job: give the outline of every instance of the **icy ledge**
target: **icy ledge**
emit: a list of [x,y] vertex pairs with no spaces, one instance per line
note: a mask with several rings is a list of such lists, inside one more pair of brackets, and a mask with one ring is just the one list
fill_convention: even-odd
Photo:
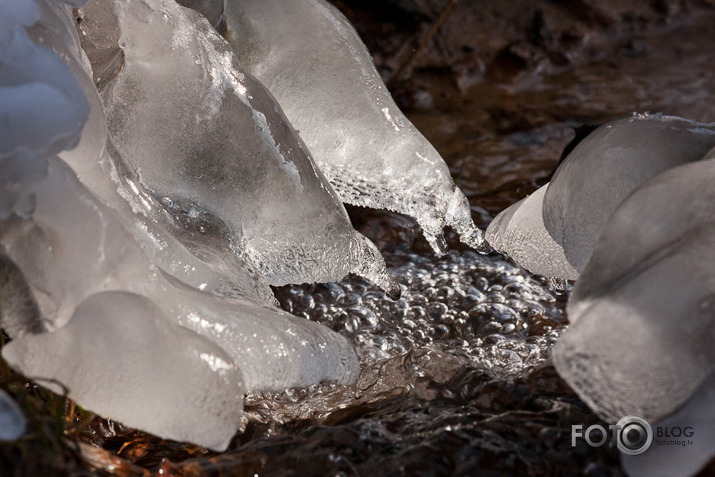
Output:
[[268,91],[240,66],[230,46],[201,15],[170,0],[130,1],[92,0],[82,12],[82,39],[95,70],[107,73],[114,57],[93,54],[113,44],[124,60],[114,77],[96,78],[107,118],[109,132],[115,146],[114,157],[168,213],[183,220],[182,225],[200,236],[202,223],[222,232],[227,252],[241,256],[272,285],[339,280],[349,273],[361,274],[397,298],[400,287],[388,276],[382,256],[372,243],[353,229],[341,202],[314,163],[312,157]]
[[486,251],[482,232],[474,226],[468,200],[452,180],[448,167],[435,149],[416,129],[398,108],[381,79],[365,46],[348,20],[333,6],[323,0],[294,1],[270,0],[233,0],[226,2],[225,12],[229,39],[242,64],[264,84],[278,100],[289,119],[311,151],[318,165],[344,202],[360,206],[392,210],[415,218],[422,228],[425,236],[436,252],[443,253],[447,250],[442,231],[445,226],[452,227],[466,244],[478,250]]
[[[483,239],[471,220],[468,201],[451,180],[445,163],[397,110],[373,69],[344,92],[354,96],[359,114],[343,131],[345,141],[362,144],[336,163],[314,161],[308,147],[322,153],[321,144],[304,144],[271,93],[238,63],[234,50],[211,26],[221,27],[220,1],[183,1],[211,18],[211,22],[171,0],[92,0],[78,11],[81,35],[70,7],[82,7],[83,1],[0,0],[0,112],[5,122],[0,134],[0,279],[3,329],[12,337],[1,353],[13,368],[94,411],[165,438],[185,440],[217,450],[225,449],[239,425],[244,392],[277,390],[324,381],[351,383],[359,373],[357,357],[347,340],[325,328],[276,309],[269,285],[337,280],[349,273],[361,274],[397,298],[400,292],[376,247],[352,228],[341,201],[356,196],[355,203],[401,211],[417,218],[435,249],[443,250],[442,227],[451,225],[466,243],[479,248]],[[321,28],[330,36],[321,47],[332,49],[336,41],[346,62],[332,68],[363,71],[370,59],[347,23],[325,4],[319,3]],[[0,419],[22,419],[4,393]],[[327,123],[336,118],[318,108],[308,115]],[[343,91],[345,77],[322,86]],[[22,433],[22,424],[12,424],[7,439]],[[335,172],[358,157],[344,178]],[[320,82],[295,94],[314,94]],[[382,125],[373,130],[375,106]],[[338,194],[318,166],[326,168]]]
[[[116,156],[109,161],[103,142],[107,139],[101,112],[83,74],[82,55],[72,50],[78,43],[69,8],[53,2],[0,3],[1,19],[12,19],[0,48],[3,74],[0,85],[0,107],[8,114],[10,135],[2,137],[0,153],[3,201],[0,240],[3,254],[9,258],[4,272],[3,325],[13,340],[3,348],[3,357],[19,371],[59,391],[57,381],[82,405],[163,437],[190,441],[219,450],[225,448],[238,427],[244,391],[303,386],[325,380],[349,382],[356,378],[358,362],[347,340],[317,325],[271,308],[203,290],[207,287],[184,282],[189,278],[160,260],[161,249],[189,256],[191,251],[166,243],[169,221],[156,211],[151,195],[133,181],[133,176],[117,177],[114,184],[101,177],[125,172]],[[57,154],[79,144],[76,153],[64,154],[86,181],[84,185]],[[208,269],[211,261],[202,261],[212,244],[211,240],[194,263]],[[15,102],[15,97],[30,88],[36,101]],[[42,105],[53,105],[56,110],[49,116]],[[170,12],[185,12],[175,5],[166,4]],[[32,42],[33,35],[45,47]]]

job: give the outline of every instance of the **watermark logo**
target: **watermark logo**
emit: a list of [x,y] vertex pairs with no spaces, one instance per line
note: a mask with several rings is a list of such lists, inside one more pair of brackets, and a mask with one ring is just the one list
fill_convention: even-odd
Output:
[[[618,448],[622,453],[629,455],[639,455],[645,452],[652,444],[654,435],[652,426],[644,418],[637,416],[626,416],[620,420],[617,424],[608,426],[612,436],[615,441]],[[576,446],[577,439],[582,438],[592,447],[600,447],[605,444],[608,439],[608,432],[603,426],[595,424],[590,426],[584,430],[582,425],[572,425],[572,446]]]
[[601,447],[606,443],[609,437],[609,431],[616,444],[619,451],[625,454],[635,456],[644,453],[654,444],[660,446],[689,446],[694,444],[692,438],[695,434],[694,428],[690,426],[683,427],[677,426],[658,426],[654,428],[647,420],[639,416],[630,415],[623,418],[616,424],[608,426],[608,430],[600,425],[592,425],[584,430],[582,425],[572,425],[572,446],[576,446],[577,440],[582,439],[592,447]]
[[651,425],[644,418],[637,416],[626,416],[619,421],[616,425],[617,430],[615,434],[616,443],[619,450],[623,453],[629,455],[640,455],[649,449],[653,441],[653,430]]

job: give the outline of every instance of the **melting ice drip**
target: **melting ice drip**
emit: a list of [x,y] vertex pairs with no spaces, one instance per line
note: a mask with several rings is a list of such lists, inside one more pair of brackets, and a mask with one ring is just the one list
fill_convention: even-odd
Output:
[[[71,7],[81,7],[81,1],[0,0],[0,216],[0,262],[2,325],[13,340],[3,348],[3,357],[16,369],[57,391],[59,381],[80,404],[101,414],[167,438],[190,441],[218,450],[225,449],[239,424],[244,392],[276,390],[328,381],[353,382],[359,369],[356,354],[346,339],[324,327],[279,311],[269,285],[337,280],[350,273],[362,274],[396,298],[401,292],[375,246],[352,228],[341,201],[356,195],[355,183],[366,186],[357,203],[401,211],[416,217],[437,249],[443,225],[452,225],[467,244],[481,245],[481,237],[471,220],[468,204],[449,176],[443,161],[403,118],[377,79],[350,90],[378,90],[382,131],[355,131],[354,141],[372,133],[384,143],[386,155],[372,161],[363,144],[358,169],[346,168],[343,176],[328,174],[340,197],[320,171],[335,171],[343,166],[313,159],[309,150],[342,149],[328,137],[303,144],[271,93],[238,63],[235,52],[204,17],[169,0],[95,0],[79,11],[81,41]],[[329,23],[352,50],[360,43],[344,36],[344,23]],[[364,56],[348,56],[348,63],[362,69],[371,62]],[[0,418],[11,416],[13,408],[2,404]],[[395,137],[403,128],[410,139]]]
[[344,202],[360,206],[392,210],[415,218],[435,251],[442,254],[447,250],[442,228],[449,225],[458,233],[462,242],[483,252],[488,249],[482,234],[472,223],[469,202],[453,181],[448,168],[436,150],[416,129],[398,108],[377,72],[369,52],[348,20],[334,7],[324,0],[295,1],[269,0],[227,1],[225,14],[230,41],[243,65],[273,93],[313,154],[318,165]]

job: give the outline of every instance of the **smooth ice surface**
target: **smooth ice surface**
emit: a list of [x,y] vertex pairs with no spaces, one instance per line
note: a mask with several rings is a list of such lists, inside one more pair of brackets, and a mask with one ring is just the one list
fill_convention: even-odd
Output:
[[606,222],[611,214],[622,201],[642,184],[665,170],[686,163],[700,160],[715,144],[715,125],[696,122],[680,118],[657,115],[635,115],[630,117],[611,122],[599,128],[582,141],[559,166],[552,178],[543,203],[543,217],[546,228],[555,241],[562,246],[567,259],[574,269],[581,271],[586,264]]
[[453,181],[447,166],[432,145],[418,132],[397,107],[375,68],[369,53],[351,24],[335,7],[322,0],[228,0],[225,9],[229,39],[243,66],[260,80],[275,96],[291,122],[308,146],[320,168],[344,202],[360,206],[387,209],[416,218],[435,251],[444,252],[446,245],[442,237],[443,228],[450,225],[458,232],[462,241],[475,248],[482,246],[482,233],[474,227],[468,201]]
[[36,297],[43,315],[52,328],[61,328],[69,321],[76,307],[93,295],[105,291],[122,291],[150,298],[168,318],[203,335],[223,348],[241,368],[247,389],[278,389],[305,385],[322,380],[352,381],[356,372],[357,364],[354,352],[344,338],[316,325],[265,307],[236,299],[219,297],[199,291],[167,276],[151,263],[129,233],[125,230],[113,211],[104,205],[80,184],[70,169],[56,157],[51,162],[47,176],[36,188],[37,206],[32,218],[7,220],[0,231],[0,242],[7,254],[21,269]]
[[217,450],[224,450],[237,430],[241,415],[244,390],[240,371],[224,351],[204,338],[170,323],[160,310],[146,298],[120,292],[106,292],[93,295],[79,306],[66,326],[55,332],[28,336],[12,341],[3,348],[3,357],[16,369],[59,394],[67,389],[69,397],[103,416],[118,420],[127,425],[140,428],[165,438],[191,442]]
[[269,309],[246,302],[238,303],[234,300],[215,299],[201,301],[194,297],[194,301],[182,303],[175,308],[181,325],[207,337],[226,350],[240,366],[248,390],[281,390],[292,387],[300,387],[323,381],[329,381],[344,384],[354,382],[359,372],[359,366],[355,352],[349,342],[343,337],[322,326],[274,309]]
[[[654,428],[660,427],[669,430],[670,437],[655,438],[650,448],[643,454],[636,456],[621,454],[621,463],[626,473],[631,477],[686,477],[696,475],[715,455],[715,376],[711,375],[685,404],[674,413],[654,424]],[[689,436],[682,435],[672,437],[676,428],[684,431],[689,428],[693,433]],[[674,442],[687,444],[675,444]]]
[[0,388],[0,441],[13,441],[21,437],[26,432],[26,420],[21,410],[11,397]]
[[558,371],[594,411],[611,423],[626,415],[637,414],[654,422],[672,412],[686,400],[712,371],[715,360],[715,273],[712,266],[715,256],[715,160],[707,160],[677,167],[658,176],[631,195],[609,219],[588,263],[574,289],[568,307],[570,326],[554,348],[554,361]]
[[0,131],[0,220],[13,213],[24,216],[31,214],[35,201],[24,185],[43,178],[46,165],[45,154],[55,154],[75,144],[89,109],[83,91],[65,63],[48,49],[33,43],[24,28],[34,23],[39,17],[39,9],[33,1],[1,0],[0,5],[0,116],[2,120]]
[[699,160],[715,145],[715,126],[679,118],[657,115],[633,115],[635,116],[614,121],[599,128],[578,144],[557,169],[549,183],[524,200],[501,212],[488,227],[487,239],[491,246],[508,255],[518,263],[534,273],[561,279],[576,279],[584,267],[603,228],[610,215],[623,200],[641,185],[660,173],[678,165]]
[[489,243],[496,251],[506,254],[516,262],[533,273],[548,277],[576,280],[578,273],[565,257],[563,249],[551,236],[544,226],[542,209],[544,197],[548,188],[548,183],[528,197],[514,204],[499,214],[490,224],[486,232],[486,238]]
[[[127,2],[98,2],[116,15],[119,27],[118,43],[124,53],[124,66],[114,81],[102,90],[111,136],[119,153],[136,177],[171,214],[184,215],[193,220],[210,222],[226,229],[231,250],[242,256],[274,285],[337,280],[352,272],[368,277],[393,295],[399,295],[399,289],[386,271],[383,259],[373,244],[354,230],[340,201],[313,162],[307,150],[268,91],[249,74],[244,73],[230,47],[199,14],[167,0],[134,0]],[[103,37],[103,31],[93,31]]]
[[[276,302],[268,285],[244,259],[228,250],[225,231],[205,221],[191,219],[184,214],[168,215],[162,205],[153,198],[127,169],[123,159],[109,139],[102,104],[94,84],[90,63],[82,50],[75,28],[75,22],[70,11],[53,2],[41,2],[40,20],[28,31],[35,42],[47,45],[67,62],[85,91],[91,107],[90,115],[77,147],[60,155],[73,169],[84,184],[106,204],[112,207],[127,228],[156,265],[179,280],[204,291],[222,295],[240,296],[250,300],[270,305]],[[102,31],[102,37],[84,45],[93,56],[94,76],[98,85],[103,83],[99,76],[103,74],[110,80],[115,68],[122,67],[121,52],[111,38],[118,35],[115,22],[106,10],[100,10],[101,15],[92,15],[100,6],[93,2],[80,11],[82,24]]]

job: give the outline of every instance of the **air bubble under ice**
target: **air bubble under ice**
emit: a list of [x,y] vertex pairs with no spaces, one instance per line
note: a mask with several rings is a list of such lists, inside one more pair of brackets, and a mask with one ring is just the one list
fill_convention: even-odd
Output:
[[396,258],[402,265],[392,269],[404,288],[401,299],[395,302],[385,301],[377,289],[355,279],[332,284],[309,287],[290,287],[280,297],[282,306],[290,312],[317,322],[350,337],[364,364],[392,358],[416,348],[433,348],[490,369],[504,377],[517,375],[546,361],[549,355],[545,352],[558,337],[560,326],[564,322],[560,304],[561,297],[550,288],[548,281],[531,276],[522,269],[500,258],[488,257],[470,251],[462,253],[450,252],[441,258],[399,253]]

